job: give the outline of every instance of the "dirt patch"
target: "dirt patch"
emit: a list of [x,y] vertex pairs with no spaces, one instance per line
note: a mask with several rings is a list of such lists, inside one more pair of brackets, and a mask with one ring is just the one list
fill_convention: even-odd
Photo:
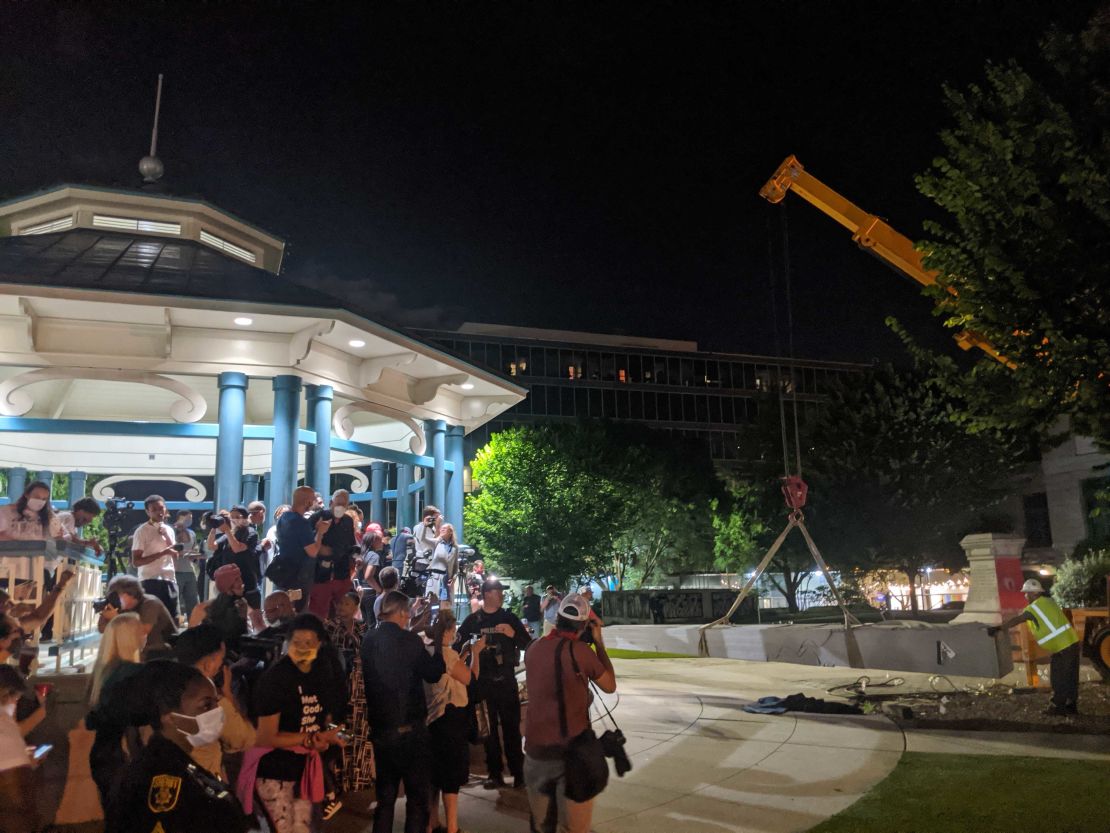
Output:
[[[931,698],[906,698],[887,710],[898,724],[920,729],[953,729],[964,730],[1054,732],[1110,735],[1110,684],[1095,682],[1080,683],[1079,714],[1074,716],[1055,716],[1042,713],[1050,704],[1051,691],[1048,687],[1033,689],[1011,689],[996,687],[984,693],[955,692]],[[912,718],[896,706],[902,705],[912,710]]]

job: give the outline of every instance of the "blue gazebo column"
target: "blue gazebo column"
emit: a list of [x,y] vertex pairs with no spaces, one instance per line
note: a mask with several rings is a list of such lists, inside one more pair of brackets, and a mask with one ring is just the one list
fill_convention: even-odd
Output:
[[87,473],[80,471],[71,471],[68,475],[68,496],[69,506],[72,510],[73,504],[85,496],[87,480]]
[[258,500],[260,493],[259,489],[261,479],[258,475],[248,474],[244,474],[242,477],[241,498],[244,505],[249,505],[250,503]]
[[446,436],[446,459],[452,463],[454,469],[448,476],[444,512],[446,520],[454,526],[458,543],[463,543],[463,506],[464,496],[463,487],[464,465],[464,442],[465,432],[462,426],[452,425],[447,427]]
[[431,469],[425,469],[424,488],[424,505],[432,504],[442,512],[445,512],[446,486],[446,472],[444,464],[446,457],[445,446],[446,422],[442,420],[425,420],[426,453],[433,457],[435,466]]
[[247,378],[246,374],[235,372],[225,372],[218,375],[219,401],[219,431],[217,439],[215,487],[213,499],[215,508],[229,508],[240,500],[243,463]]
[[36,479],[45,483],[49,488],[52,496],[53,492],[53,487],[54,472],[50,470],[42,470],[37,472]]
[[404,527],[413,528],[415,521],[412,510],[413,504],[412,497],[408,491],[413,482],[413,466],[409,464],[398,464],[397,487],[397,496],[396,523],[398,531]]
[[371,498],[370,519],[381,524],[384,528],[388,526],[388,520],[384,495],[386,484],[386,464],[381,461],[371,461]]
[[271,473],[268,471],[262,475],[262,499],[266,501],[272,517],[273,510],[276,509],[278,504],[274,504],[271,499]]
[[300,418],[300,397],[302,386],[300,377],[293,375],[281,375],[273,378],[274,401],[274,434],[270,483],[272,494],[266,497],[274,507],[283,504],[290,504],[297,479],[298,449],[298,437]]
[[28,470],[24,467],[14,467],[9,469],[8,476],[9,498],[13,502],[19,499],[27,484]]
[[330,451],[333,387],[325,385],[306,385],[305,390],[307,407],[306,418],[306,426],[309,431],[314,431],[316,435],[315,443],[306,447],[306,484],[312,487],[326,497],[330,494]]

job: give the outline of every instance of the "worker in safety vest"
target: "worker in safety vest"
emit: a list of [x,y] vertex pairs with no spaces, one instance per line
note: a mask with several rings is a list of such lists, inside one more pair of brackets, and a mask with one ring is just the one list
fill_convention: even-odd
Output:
[[1033,638],[1041,648],[1051,653],[1050,668],[1050,679],[1053,692],[1051,704],[1044,713],[1058,715],[1077,714],[1080,655],[1079,636],[1057,603],[1046,594],[1040,582],[1034,579],[1028,579],[1021,588],[1029,604],[1021,613],[997,626],[987,628],[988,635],[993,637],[1001,630],[1006,630],[1026,621]]

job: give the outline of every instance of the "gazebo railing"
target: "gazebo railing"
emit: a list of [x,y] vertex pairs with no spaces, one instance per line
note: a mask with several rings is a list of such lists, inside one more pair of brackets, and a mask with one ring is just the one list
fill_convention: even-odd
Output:
[[[61,570],[72,570],[76,576],[67,586],[55,607],[53,615],[53,645],[50,653],[56,657],[55,671],[60,671],[63,654],[77,652],[83,653],[95,643],[98,617],[92,603],[103,596],[102,560],[97,558],[90,549],[52,541],[0,541],[0,579],[6,580],[7,591],[15,601],[17,585],[30,581],[34,582],[33,591],[20,601],[40,605],[45,595],[44,575],[47,562],[57,561]],[[41,628],[37,628],[31,636],[31,643],[37,650],[41,637]]]

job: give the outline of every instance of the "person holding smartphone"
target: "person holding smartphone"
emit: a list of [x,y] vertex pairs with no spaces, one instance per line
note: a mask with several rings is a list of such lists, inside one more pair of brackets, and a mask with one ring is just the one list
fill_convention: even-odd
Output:
[[4,830],[10,833],[33,833],[39,829],[39,820],[35,800],[36,790],[33,774],[37,761],[28,751],[23,730],[14,717],[16,705],[21,697],[28,693],[26,681],[17,669],[3,664],[0,668],[0,811],[3,815]]

